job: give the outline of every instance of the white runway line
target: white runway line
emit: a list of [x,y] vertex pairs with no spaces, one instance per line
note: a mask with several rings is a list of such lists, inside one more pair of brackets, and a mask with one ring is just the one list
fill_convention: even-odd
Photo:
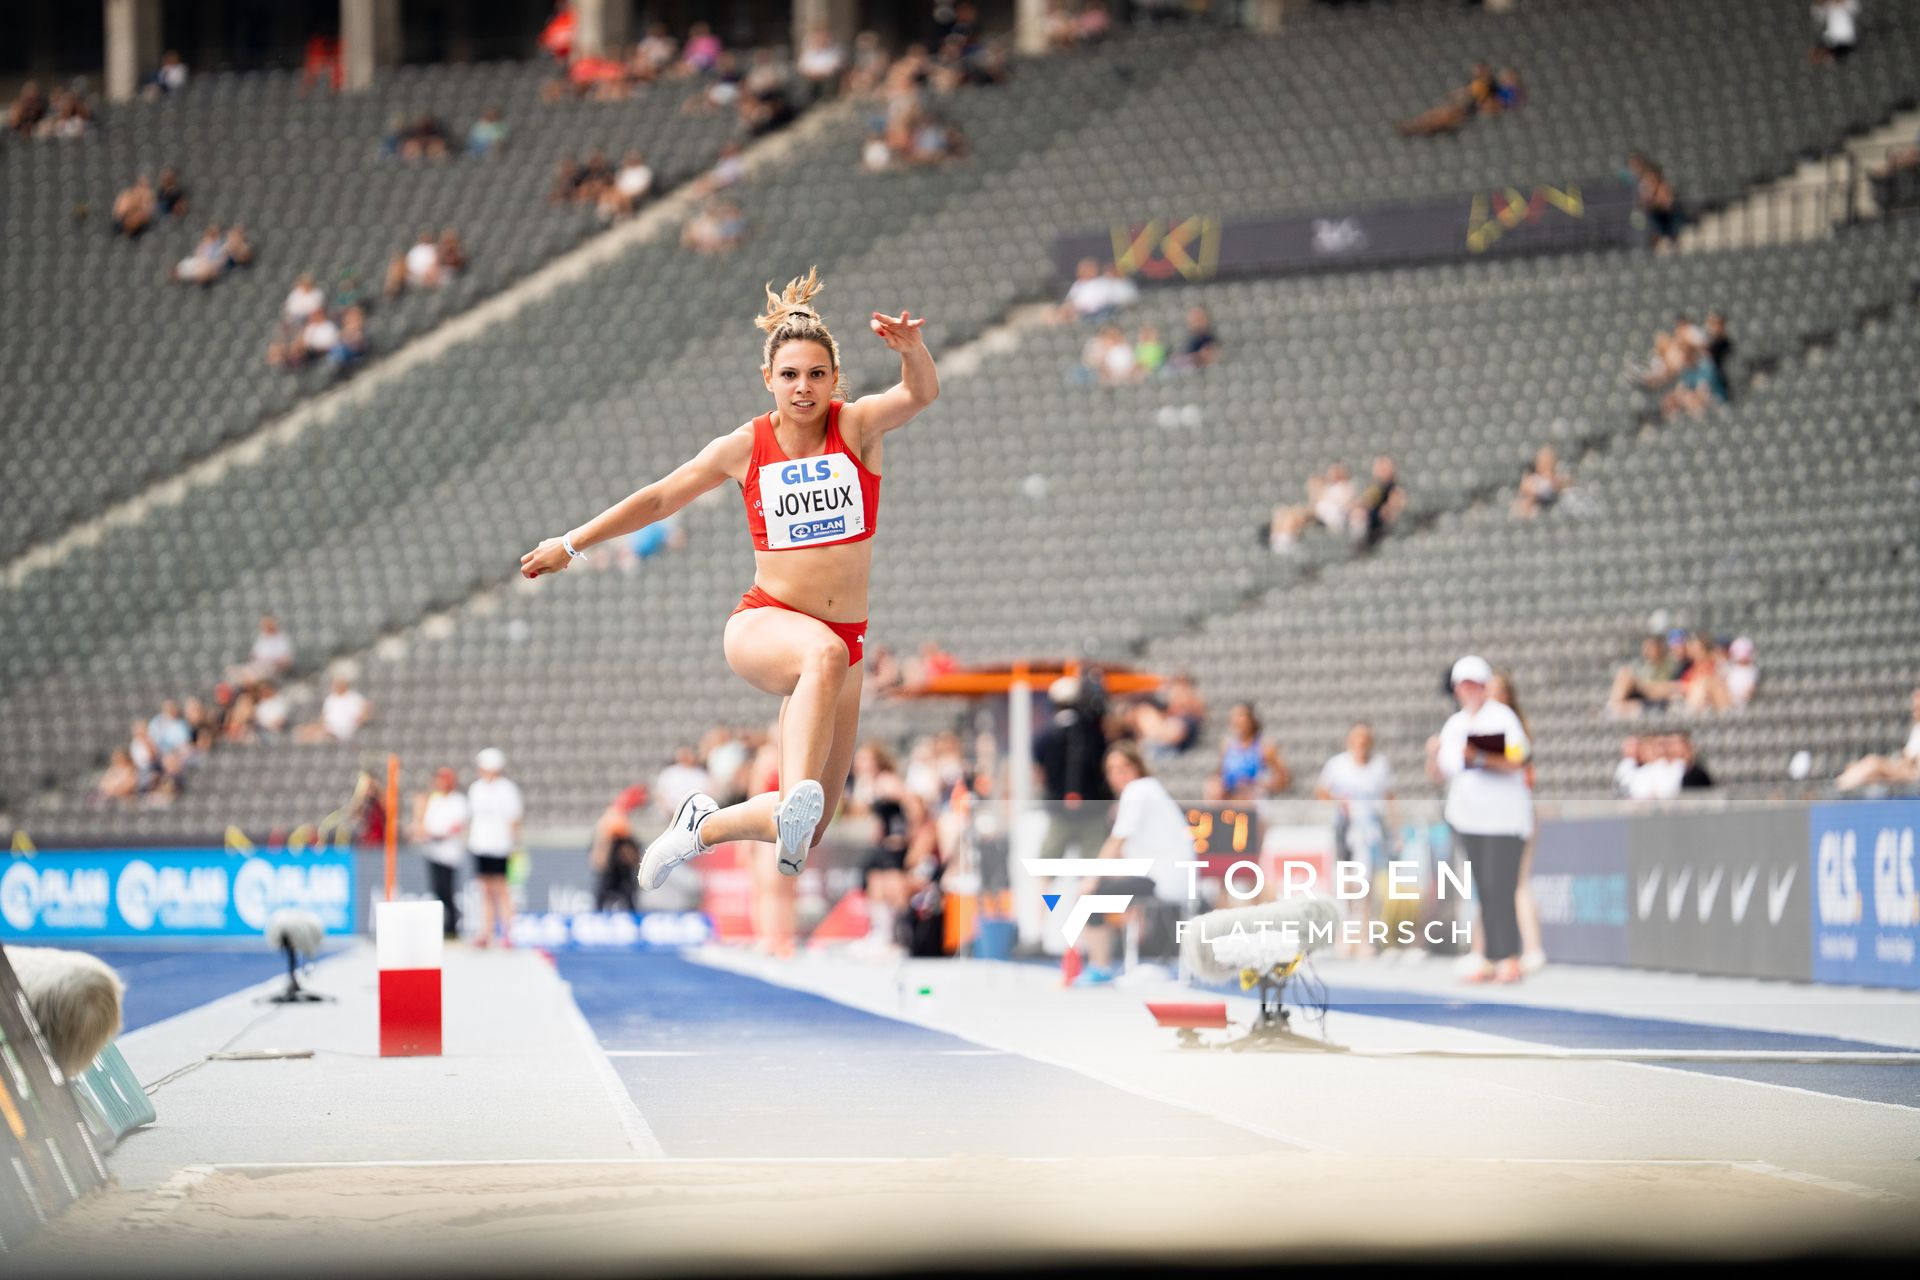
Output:
[[1766,1161],[1746,1161],[1737,1163],[1735,1167],[1765,1176],[1819,1187],[1859,1198],[1885,1203],[1910,1203],[1911,1198],[1897,1193],[1852,1182],[1784,1168]]
[[643,1158],[658,1159],[665,1157],[664,1149],[647,1122],[573,998],[571,985],[560,978],[557,969],[547,966],[563,996],[564,1012],[579,1038],[593,1070],[600,1079],[630,1147]]
[[[214,1172],[280,1172],[340,1169],[411,1168],[574,1167],[611,1166],[654,1167],[668,1165],[876,1165],[952,1163],[956,1158],[949,1156],[785,1156],[615,1157],[470,1159],[380,1159],[337,1161],[231,1162],[191,1167],[200,1171],[193,1183]],[[1065,1163],[1075,1158],[1063,1156],[1010,1156],[991,1159],[1008,1163]]]
[[1553,1060],[1728,1064],[1755,1063],[1796,1063],[1826,1065],[1920,1065],[1920,1052],[1880,1051],[1650,1049],[1567,1049],[1511,1050],[1349,1050],[1339,1055],[1348,1058],[1390,1059],[1398,1058],[1549,1061]]
[[1670,1157],[1612,1158],[1494,1156],[1490,1157],[1462,1157],[1469,1163],[1600,1166],[1668,1166],[1729,1168],[1816,1187],[1876,1202],[1909,1203],[1912,1197],[1857,1183],[1784,1168],[1768,1161]]

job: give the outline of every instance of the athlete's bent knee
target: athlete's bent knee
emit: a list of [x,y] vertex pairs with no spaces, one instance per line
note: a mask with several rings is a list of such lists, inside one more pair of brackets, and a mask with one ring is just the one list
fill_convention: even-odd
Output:
[[802,668],[804,674],[826,679],[837,685],[844,678],[848,665],[848,649],[840,637],[830,634],[810,643],[802,659]]

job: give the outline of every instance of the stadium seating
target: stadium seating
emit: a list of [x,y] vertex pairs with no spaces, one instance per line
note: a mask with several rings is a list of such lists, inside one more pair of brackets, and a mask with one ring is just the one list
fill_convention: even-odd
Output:
[[[1911,14],[1884,9],[1845,78],[1804,67],[1804,22],[1711,2],[1628,5],[1634,20],[1599,26],[1581,5],[1540,5],[1500,19],[1439,5],[1328,15],[1271,41],[1185,30],[1018,68],[1014,84],[939,102],[969,133],[974,158],[948,169],[859,176],[853,162],[866,121],[856,111],[737,193],[754,224],[749,251],[714,260],[651,243],[405,377],[316,430],[0,597],[0,716],[22,728],[0,748],[0,793],[61,789],[28,805],[27,821],[130,833],[281,826],[325,812],[363,751],[395,748],[424,766],[503,744],[543,818],[576,821],[707,723],[768,714],[719,662],[718,627],[751,569],[727,495],[687,513],[690,546],[627,573],[571,574],[528,591],[510,577],[519,552],[668,466],[757,406],[751,311],[764,276],[821,264],[856,388],[891,377],[891,362],[857,320],[870,308],[924,307],[935,349],[951,349],[1021,302],[1051,296],[1051,235],[1164,210],[1206,190],[1228,216],[1591,175],[1640,145],[1696,197],[1722,200],[1911,97]],[[1171,338],[1189,301],[1211,307],[1229,356],[1204,374],[1103,391],[1068,381],[1084,332],[1036,329],[964,379],[889,452],[885,543],[874,586],[875,639],[903,650],[936,639],[968,659],[1078,650],[1194,667],[1214,701],[1254,694],[1302,758],[1332,747],[1358,698],[1293,718],[1295,699],[1353,673],[1354,626],[1402,636],[1396,663],[1356,681],[1403,771],[1414,768],[1453,633],[1432,617],[1387,623],[1450,576],[1440,568],[1470,545],[1539,537],[1540,602],[1560,580],[1557,555],[1627,544],[1555,521],[1515,531],[1495,508],[1458,514],[1511,480],[1538,443],[1610,446],[1583,481],[1689,437],[1684,429],[1637,441],[1642,403],[1621,368],[1677,310],[1725,309],[1750,366],[1786,360],[1786,372],[1701,433],[1784,412],[1812,373],[1793,364],[1802,345],[1900,303],[1915,279],[1911,232],[1896,226],[1852,230],[1817,245],[1667,257],[1615,254],[1155,292],[1138,311]],[[334,654],[361,654],[380,723],[354,746],[238,749],[218,752],[171,812],[85,812],[78,777],[160,695],[206,685],[269,609],[285,617],[309,671]],[[1612,733],[1592,712],[1639,619],[1656,606],[1706,614],[1700,575],[1640,573],[1646,557],[1592,569],[1598,588],[1567,621],[1516,611],[1499,637],[1566,757],[1543,757],[1543,786],[1570,792],[1602,787]],[[1872,538],[1839,526],[1781,560],[1757,543],[1727,622],[1780,618],[1780,642],[1758,635],[1769,680],[1813,682],[1780,725],[1818,722],[1827,754],[1885,732],[1884,688],[1858,683],[1845,720],[1819,718],[1818,662],[1795,668],[1805,573],[1867,610],[1899,567],[1854,557]],[[1376,451],[1399,458],[1427,533],[1352,564],[1317,547],[1299,583],[1259,536],[1273,503],[1298,500],[1308,472],[1336,458],[1361,466]],[[1399,140],[1389,123],[1430,103],[1477,54],[1521,67],[1533,90],[1527,111],[1444,140]],[[1709,750],[1739,780],[1776,776],[1769,749],[1716,725]],[[1419,561],[1409,596],[1384,591],[1394,567]],[[1780,417],[1782,459],[1805,421]],[[1285,640],[1318,616],[1348,620]],[[1848,336],[1835,352],[1885,350]]]
[[[168,100],[121,105],[104,112],[97,136],[76,143],[11,145],[0,211],[12,231],[0,276],[17,328],[9,334],[10,400],[0,431],[17,487],[0,515],[0,561],[233,439],[329,381],[321,367],[291,377],[263,360],[283,300],[299,274],[309,271],[330,295],[347,272],[376,300],[387,261],[424,229],[459,229],[471,267],[445,290],[372,305],[368,336],[378,353],[495,291],[598,228],[591,212],[546,203],[559,158],[603,148],[616,162],[630,146],[646,152],[660,188],[679,183],[709,164],[736,127],[730,116],[683,116],[684,88],[665,88],[625,103],[539,102],[545,69],[535,64],[400,68],[365,96],[300,95],[296,73],[205,75]],[[468,128],[488,107],[500,107],[511,134],[489,158],[406,163],[380,155],[382,138],[398,120],[430,111],[449,126],[457,156]],[[188,188],[189,212],[130,243],[111,235],[111,209],[118,190],[171,164]],[[256,250],[255,264],[204,290],[165,282],[209,222],[245,225]],[[56,429],[62,448],[32,448]]]

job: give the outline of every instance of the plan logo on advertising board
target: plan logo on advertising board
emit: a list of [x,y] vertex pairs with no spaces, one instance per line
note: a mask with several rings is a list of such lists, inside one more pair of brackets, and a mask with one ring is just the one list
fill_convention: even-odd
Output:
[[187,867],[166,865],[157,868],[146,860],[132,859],[122,867],[114,885],[115,906],[128,928],[138,932],[151,931],[157,923],[167,930],[218,930],[225,926],[229,897],[229,883],[226,868],[218,866]]
[[0,878],[0,916],[11,929],[24,933],[43,926],[67,929],[105,929],[111,897],[110,877],[103,868],[64,868],[51,859],[14,858]]
[[1915,865],[1915,831],[1920,828],[1920,801],[1885,801],[1814,806],[1810,823],[1810,853],[1817,885],[1813,924],[1815,975],[1818,980],[1920,988],[1920,894]]
[[350,928],[353,893],[351,870],[340,863],[309,861],[271,862],[261,858],[248,858],[235,876],[233,895],[235,911],[245,925],[263,930],[274,912],[284,908],[299,908],[318,915],[329,932]]

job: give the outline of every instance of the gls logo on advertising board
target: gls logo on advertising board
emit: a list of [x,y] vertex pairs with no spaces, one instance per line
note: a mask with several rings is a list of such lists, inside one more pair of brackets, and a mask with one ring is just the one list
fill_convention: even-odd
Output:
[[1854,831],[1848,830],[1822,832],[1818,846],[1818,908],[1820,924],[1832,926],[1845,926],[1859,923],[1863,915],[1863,902],[1856,871],[1856,841]]
[[1883,828],[1878,833],[1875,844],[1873,872],[1876,922],[1883,927],[1913,926],[1920,923],[1920,892],[1916,891],[1914,856],[1915,833],[1912,828]]

